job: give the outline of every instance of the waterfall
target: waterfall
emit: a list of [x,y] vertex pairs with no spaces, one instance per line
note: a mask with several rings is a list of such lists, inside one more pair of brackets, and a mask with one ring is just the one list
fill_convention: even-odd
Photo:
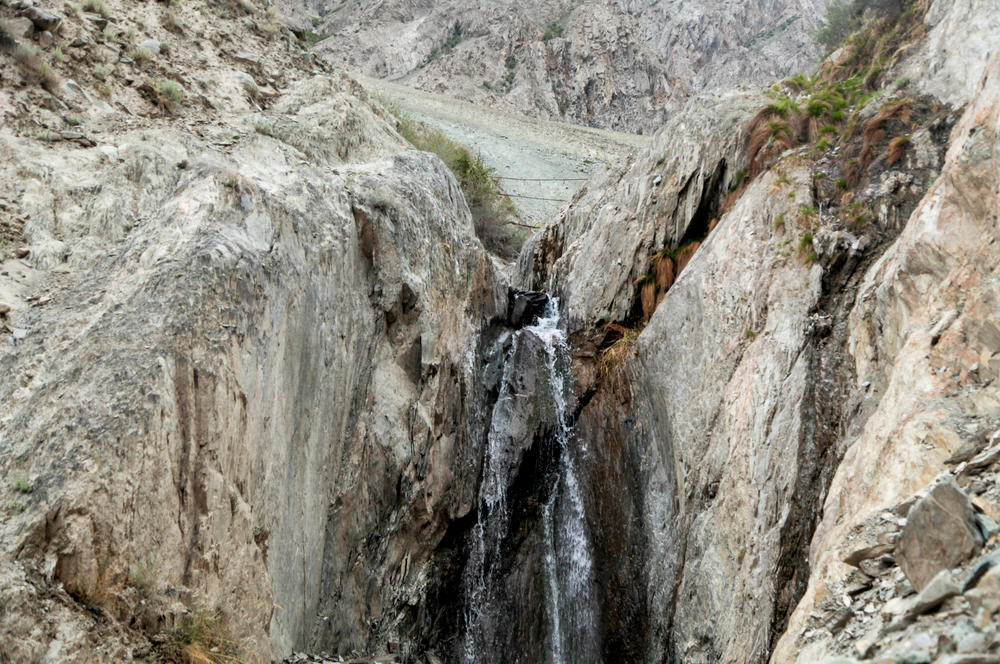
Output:
[[[543,441],[559,464],[551,472],[537,472],[535,479],[546,486],[536,487],[538,494],[547,496],[533,527],[539,530],[541,545],[537,584],[545,594],[543,623],[530,634],[542,642],[522,644],[526,660],[540,664],[601,664],[601,650],[597,600],[593,590],[593,574],[590,544],[577,468],[586,450],[576,446],[567,401],[569,390],[569,354],[564,331],[559,326],[558,301],[548,300],[544,314],[533,324],[516,332],[506,357],[500,392],[491,419],[483,465],[477,517],[464,578],[465,590],[465,629],[462,657],[464,664],[480,664],[509,661],[510,654],[498,651],[516,624],[524,622],[514,615],[504,615],[517,610],[518,602],[511,599],[503,575],[509,552],[504,547],[506,536],[523,525],[512,522],[508,494],[521,454],[531,443],[511,435],[513,413],[526,407],[516,400],[531,398],[535,409],[548,409],[551,431]],[[514,386],[519,384],[517,372],[523,370],[529,339],[534,345],[538,371],[533,395],[519,394]]]

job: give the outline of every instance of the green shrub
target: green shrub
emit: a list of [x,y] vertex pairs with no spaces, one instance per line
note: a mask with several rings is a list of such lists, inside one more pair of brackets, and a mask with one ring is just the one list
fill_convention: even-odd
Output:
[[185,93],[182,87],[174,81],[167,79],[161,79],[156,82],[156,92],[167,102],[173,106],[181,104],[185,98]]
[[811,263],[817,260],[818,256],[814,250],[814,235],[810,232],[806,232],[800,239],[798,247],[798,252],[800,257],[807,262]]
[[149,49],[143,48],[135,48],[130,50],[130,56],[137,65],[142,66],[148,64],[153,59],[154,55]]
[[305,36],[307,40],[310,44],[315,44],[329,37],[331,35],[328,33],[318,33],[311,31],[306,31]]
[[404,116],[399,116],[397,131],[416,149],[436,154],[448,167],[457,179],[472,214],[476,233],[487,250],[505,259],[514,259],[524,240],[523,234],[516,230],[519,220],[516,209],[508,196],[504,193],[494,172],[467,148],[453,141],[437,130]]
[[565,28],[562,23],[558,21],[549,24],[543,35],[542,41],[547,42],[554,38],[561,37]]
[[60,78],[51,65],[44,61],[41,55],[34,47],[24,44],[18,44],[13,49],[12,56],[22,73],[29,82],[36,82],[40,84],[46,89],[52,91],[56,89],[60,82]]

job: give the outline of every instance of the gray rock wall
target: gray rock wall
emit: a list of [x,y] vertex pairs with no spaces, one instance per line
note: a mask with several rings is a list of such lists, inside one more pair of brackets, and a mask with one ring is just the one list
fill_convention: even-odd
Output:
[[[104,255],[21,321],[27,337],[2,355],[4,416],[0,428],[0,474],[31,483],[23,506],[0,530],[6,586],[0,629],[19,636],[10,657],[90,661],[96,638],[109,658],[120,661],[143,649],[135,635],[102,638],[83,610],[44,613],[40,596],[59,588],[152,634],[176,625],[190,609],[221,610],[235,638],[262,659],[305,646],[344,651],[411,634],[428,617],[413,614],[437,581],[438,546],[451,522],[472,509],[482,451],[486,395],[478,390],[480,330],[506,316],[506,287],[473,232],[470,215],[455,180],[435,156],[399,152],[399,139],[355,98],[368,129],[350,150],[304,153],[293,142],[344,122],[344,115],[298,99],[297,109],[274,120],[291,124],[283,142],[258,130],[240,135],[228,156],[189,138],[183,165],[171,151],[180,141],[163,129],[161,151],[149,143],[133,160],[138,171],[151,164],[171,173],[164,186],[141,191],[142,181],[122,181],[118,165],[99,166],[93,178],[140,201],[145,214],[120,245],[103,237]],[[139,562],[151,569],[146,609],[123,606]],[[65,234],[68,252],[83,251],[95,236]],[[342,164],[352,154],[386,155],[356,166]],[[28,634],[17,630],[25,615],[43,627]],[[44,225],[28,238],[48,247]]]

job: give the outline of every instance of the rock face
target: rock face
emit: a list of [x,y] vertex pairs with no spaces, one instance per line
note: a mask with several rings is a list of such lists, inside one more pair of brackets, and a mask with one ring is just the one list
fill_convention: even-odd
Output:
[[931,94],[954,106],[960,106],[974,96],[989,56],[983,55],[993,52],[996,36],[1000,31],[1000,17],[989,0],[957,0],[952,3],[932,2],[924,19],[930,28],[928,35],[919,45],[919,51],[902,70],[925,92]]
[[[391,659],[551,662],[560,630],[550,603],[567,596],[565,630],[585,662],[849,662],[864,659],[969,661],[1000,646],[996,522],[1000,515],[1000,297],[996,248],[1000,235],[1000,53],[979,62],[945,37],[968,19],[970,44],[987,43],[989,3],[939,1],[930,4],[928,34],[891,73],[928,70],[927,79],[858,103],[859,138],[874,154],[855,185],[825,185],[842,154],[812,141],[748,167],[748,121],[767,100],[747,94],[693,96],[632,162],[601,174],[525,248],[512,278],[481,248],[459,188],[440,160],[411,151],[349,81],[319,77],[288,87],[254,112],[258,99],[186,129],[156,110],[91,146],[0,132],[3,213],[16,204],[30,269],[45,273],[44,293],[18,297],[0,353],[0,492],[0,661],[84,662],[182,656],[177,639],[197,621],[219,620],[233,639],[265,661],[304,649],[352,655],[393,645]],[[652,51],[633,35],[643,19],[664,24],[645,37],[705,48],[707,63],[675,62],[705,87],[771,70],[749,58],[747,35],[772,28],[759,16],[716,22],[705,3],[669,3],[657,8],[612,4],[464,7],[423,3],[343,5],[324,19],[369,42],[385,68],[413,65],[440,48],[419,77],[448,62],[478,78],[476,51],[539,108],[550,102],[519,82],[565,69],[566,115],[632,124],[628,101],[671,87],[669,68],[658,65],[629,80]],[[558,296],[575,356],[552,353],[555,328],[530,330],[545,310],[542,289]],[[772,17],[820,11],[816,3],[752,5]],[[745,59],[737,73],[712,74],[707,62]],[[587,560],[552,556],[561,545],[581,543]],[[905,125],[894,157],[881,131]],[[580,45],[591,35],[609,54],[597,59]],[[538,36],[565,13],[562,35]],[[879,114],[906,107],[913,124]],[[357,18],[377,15],[385,20],[361,30]],[[382,51],[390,32],[406,50]],[[258,57],[240,48],[232,59],[251,64]],[[856,203],[871,216],[845,218]],[[668,13],[693,31],[674,31]],[[4,90],[5,118],[17,113]]]
[[[275,122],[274,132],[245,132],[226,154],[171,128],[122,136],[115,161],[100,160],[101,148],[45,155],[48,196],[67,197],[83,162],[107,195],[144,212],[125,240],[116,244],[115,210],[92,198],[73,215],[40,216],[27,234],[41,264],[51,258],[50,224],[63,224],[61,255],[96,264],[19,322],[28,335],[0,357],[3,368],[0,475],[19,478],[19,509],[0,526],[3,656],[14,661],[128,660],[150,646],[134,633],[109,633],[67,595],[151,634],[179,625],[192,610],[222,608],[231,632],[250,652],[287,654],[293,646],[348,651],[417,631],[436,618],[423,600],[437,583],[438,547],[452,523],[473,509],[486,423],[479,331],[506,318],[506,287],[473,233],[469,211],[453,178],[436,158],[417,153],[399,154],[401,140],[357,98],[346,115],[328,102],[344,91],[324,78],[290,93],[279,111],[246,122]],[[4,136],[4,152],[18,155],[26,191],[36,197],[36,159],[29,142]],[[324,131],[352,140],[350,146],[322,140]],[[147,598],[138,608],[122,600],[138,590]],[[41,598],[51,593],[62,600],[48,612]],[[342,130],[345,118],[359,120],[357,134]],[[309,151],[295,147],[293,137],[308,138]]]
[[654,144],[621,168],[611,169],[591,179],[565,210],[526,245],[517,264],[521,281],[533,288],[545,290],[559,297],[565,314],[567,329],[571,334],[599,324],[628,319],[635,306],[635,281],[649,271],[649,258],[666,247],[676,248],[688,241],[705,236],[723,198],[745,166],[744,149],[746,138],[741,129],[761,100],[753,96],[734,94],[719,98],[695,98],[654,136]]
[[571,3],[555,0],[523,6],[511,2],[429,3],[395,0],[391,2],[344,4],[317,12],[317,30],[332,35],[315,46],[320,56],[336,66],[532,116],[629,131],[654,132],[691,93],[781,78],[809,67],[820,54],[807,33],[823,16],[827,0],[720,3],[708,1],[654,3],[606,0]]
[[[855,532],[874,511],[895,507],[937,477],[949,456],[985,437],[1000,423],[990,361],[996,351],[989,313],[995,298],[993,248],[997,175],[994,164],[997,85],[994,56],[949,144],[949,118],[923,130],[927,146],[894,171],[886,160],[874,164],[873,180],[862,192],[879,211],[875,225],[852,231],[823,216],[818,173],[807,150],[777,160],[745,187],[738,187],[743,119],[707,112],[715,120],[677,116],[627,171],[596,180],[524,250],[518,265],[522,284],[558,293],[577,344],[577,370],[585,390],[576,430],[590,452],[587,463],[588,511],[601,540],[596,548],[608,649],[641,661],[728,662],[816,662],[827,656],[875,652],[887,644],[874,636],[862,643],[878,605],[850,601],[872,587],[872,579],[898,572],[890,553],[907,550],[925,511],[910,507],[914,526],[897,547],[898,526],[860,543]],[[640,307],[644,282],[658,279],[656,254],[697,238],[701,245],[648,314]],[[957,68],[962,60],[922,41],[900,72],[930,53]],[[974,532],[965,507],[962,555],[940,563],[950,569],[975,552]],[[972,6],[934,2],[928,17],[943,25]],[[908,633],[921,643],[932,638],[917,625]],[[889,193],[906,189],[916,196],[904,204]],[[911,577],[919,590],[935,572]],[[844,618],[823,618],[839,604]],[[842,561],[863,548],[869,552],[847,564]],[[809,215],[819,215],[821,228],[808,225]]]
[[716,90],[784,78],[809,69],[821,54],[809,32],[823,19],[828,4],[828,0],[766,0],[754,3],[720,3],[714,0],[663,0],[651,3],[643,0],[620,0],[619,5],[635,18],[652,49],[662,56],[672,75],[687,83],[695,90]]
[[876,508],[899,502],[934,478],[950,455],[985,434],[980,427],[997,425],[996,386],[993,376],[978,373],[1000,349],[992,307],[997,294],[992,284],[996,268],[992,248],[996,235],[997,195],[1000,179],[993,156],[1000,131],[1000,59],[995,54],[986,68],[975,95],[954,131],[943,173],[909,221],[901,237],[867,275],[860,291],[859,305],[852,314],[851,347],[858,377],[872,385],[872,411],[834,478],[812,546],[813,573],[809,589],[792,620],[792,626],[775,655],[776,661],[792,661],[791,649],[804,630],[807,615],[844,573],[835,560],[837,544],[858,518]]

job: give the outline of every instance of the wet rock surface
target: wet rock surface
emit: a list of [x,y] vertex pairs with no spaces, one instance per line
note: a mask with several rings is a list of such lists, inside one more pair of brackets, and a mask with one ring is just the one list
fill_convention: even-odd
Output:
[[[925,146],[897,170],[880,161],[853,195],[878,213],[867,229],[847,228],[823,214],[825,161],[801,152],[777,160],[743,190],[732,186],[728,168],[740,171],[741,119],[704,129],[688,114],[676,132],[658,134],[653,150],[637,156],[631,169],[582,195],[526,247],[518,266],[523,284],[559,294],[577,347],[577,371],[585,390],[577,428],[595,454],[588,464],[589,510],[604,534],[598,547],[608,640],[637,660],[817,662],[827,657],[864,658],[883,651],[881,606],[894,599],[885,621],[896,654],[925,650],[938,636],[920,632],[950,614],[965,575],[961,569],[914,613],[911,599],[942,567],[913,585],[898,567],[899,544],[912,502],[902,502],[938,477],[948,457],[977,440],[966,461],[981,455],[997,421],[995,386],[980,373],[996,346],[990,316],[993,270],[972,237],[993,236],[993,208],[972,202],[994,198],[996,172],[985,165],[995,148],[993,135],[995,82],[987,71],[976,109],[967,110],[950,138],[953,117],[940,107],[916,133]],[[959,524],[967,546],[948,566],[976,564],[975,534],[987,532],[963,502]],[[681,272],[661,281],[657,259],[696,239]],[[996,500],[978,500],[991,482],[974,485],[957,471],[955,482],[983,512],[995,511]],[[818,601],[828,610],[821,636],[801,622]],[[960,166],[955,136],[971,130],[967,159]],[[874,511],[887,516],[862,533],[851,530]],[[658,168],[676,156],[692,158],[693,169]],[[703,131],[705,152],[685,146],[685,136]],[[821,230],[798,225],[811,213],[820,218]],[[651,308],[643,300],[643,284],[656,284]],[[958,218],[963,232],[937,231]],[[921,534],[925,545],[940,537],[930,529]],[[611,259],[586,258],[612,247]],[[966,291],[958,283],[980,283],[982,290]],[[807,256],[795,250],[796,241],[814,250]],[[710,174],[724,163],[727,170],[716,180]],[[670,182],[669,172],[693,175]],[[966,190],[981,192],[960,203]],[[651,635],[638,645],[634,634]],[[629,486],[624,494],[605,488]]]

